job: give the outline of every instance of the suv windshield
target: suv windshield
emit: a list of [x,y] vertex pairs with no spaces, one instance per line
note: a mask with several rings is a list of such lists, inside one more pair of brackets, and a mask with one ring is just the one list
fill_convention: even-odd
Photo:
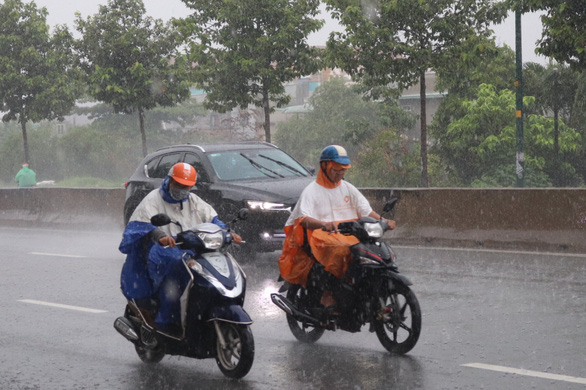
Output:
[[296,176],[308,176],[310,175],[306,169],[281,150],[275,149],[262,149],[260,150],[246,150],[212,153],[208,155],[210,161],[219,179],[227,181],[246,179],[275,179]]

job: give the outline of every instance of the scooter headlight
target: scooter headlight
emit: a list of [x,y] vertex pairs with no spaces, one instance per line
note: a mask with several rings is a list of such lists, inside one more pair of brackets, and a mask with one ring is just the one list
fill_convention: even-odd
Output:
[[198,233],[198,235],[203,242],[206,248],[208,249],[215,250],[221,248],[224,238],[221,230],[217,232],[213,233]]
[[380,223],[376,222],[378,223],[366,223],[364,224],[364,228],[369,236],[374,238],[378,238],[382,237],[383,233],[383,229]]

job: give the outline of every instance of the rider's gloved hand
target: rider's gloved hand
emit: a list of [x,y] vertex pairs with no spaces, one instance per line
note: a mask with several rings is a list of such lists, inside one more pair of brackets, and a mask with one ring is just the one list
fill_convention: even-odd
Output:
[[176,246],[176,243],[174,238],[170,236],[167,236],[163,237],[158,241],[161,245],[170,247],[172,248]]
[[232,232],[232,239],[234,243],[238,244],[242,242],[242,238],[236,233]]
[[381,219],[386,221],[388,224],[390,230],[392,230],[396,228],[396,221],[384,218],[381,217]]
[[334,222],[325,222],[324,225],[323,230],[330,232],[334,232],[337,231],[337,224]]

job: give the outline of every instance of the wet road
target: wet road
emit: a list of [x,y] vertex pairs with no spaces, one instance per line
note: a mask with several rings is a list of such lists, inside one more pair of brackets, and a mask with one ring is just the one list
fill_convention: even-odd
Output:
[[124,257],[117,250],[121,231],[101,232],[0,228],[0,305],[2,312],[0,323],[0,389],[122,389],[127,390],[198,389],[586,389],[586,256],[395,247],[401,271],[411,279],[422,308],[423,328],[418,345],[406,356],[394,356],[385,351],[375,336],[364,329],[361,333],[327,332],[315,345],[304,345],[296,341],[288,329],[284,315],[270,301],[269,294],[278,290],[276,253],[263,255],[255,263],[243,264],[249,278],[246,309],[255,321],[252,327],[256,344],[256,357],[251,372],[240,381],[225,379],[213,361],[166,356],[159,365],[146,365],[138,359],[131,344],[116,333],[112,326],[113,320],[122,313],[125,302],[119,291],[119,273]]

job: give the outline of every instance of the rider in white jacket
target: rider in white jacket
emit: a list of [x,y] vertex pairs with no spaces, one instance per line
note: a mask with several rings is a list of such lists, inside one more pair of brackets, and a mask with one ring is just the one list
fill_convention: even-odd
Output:
[[[155,323],[159,329],[170,332],[180,323],[180,308],[179,299],[185,287],[185,273],[181,258],[183,251],[176,246],[175,237],[180,232],[191,228],[200,223],[214,223],[223,228],[227,227],[218,217],[213,207],[190,191],[196,183],[197,172],[191,165],[184,163],[177,163],[171,169],[159,188],[150,192],[135,209],[124,232],[120,250],[128,255],[122,271],[121,282],[123,293],[129,299],[137,299],[158,296],[159,308]],[[150,222],[151,217],[160,213],[166,213],[172,221],[177,222],[182,226],[173,223],[158,227],[153,226]],[[238,234],[232,232],[232,238],[235,243],[243,241]]]

